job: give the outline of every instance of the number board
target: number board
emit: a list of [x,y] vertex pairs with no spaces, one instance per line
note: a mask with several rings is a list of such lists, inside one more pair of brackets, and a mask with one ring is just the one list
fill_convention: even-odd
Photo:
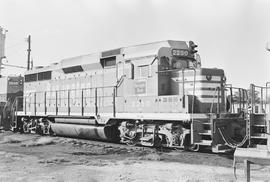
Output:
[[189,51],[184,49],[172,49],[172,55],[174,56],[185,57],[189,56]]

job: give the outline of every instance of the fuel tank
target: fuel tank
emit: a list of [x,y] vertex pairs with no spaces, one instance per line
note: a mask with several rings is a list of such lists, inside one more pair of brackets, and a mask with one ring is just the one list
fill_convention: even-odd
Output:
[[52,123],[51,126],[52,131],[58,136],[73,137],[75,138],[92,139],[107,141],[112,141],[116,142],[120,140],[119,137],[119,131],[117,126],[115,125],[100,126],[96,125],[87,125],[77,124],[57,123]]

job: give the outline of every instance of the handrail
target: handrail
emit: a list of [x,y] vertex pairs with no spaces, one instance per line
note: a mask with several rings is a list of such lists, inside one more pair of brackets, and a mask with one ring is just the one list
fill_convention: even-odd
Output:
[[213,113],[213,110],[214,100],[216,97],[217,89],[218,91],[219,87],[216,87],[215,90],[213,97],[213,98],[210,108],[210,113]]
[[[17,127],[17,114],[19,106],[18,105],[18,100],[21,99],[22,99],[22,103],[23,102],[23,98],[25,97],[22,96],[16,96],[12,104],[11,105],[11,114],[10,112],[11,116],[11,120],[13,124],[14,121],[16,124],[15,126],[11,126],[12,128]],[[15,108],[14,106],[15,104]]]
[[[251,113],[254,113],[254,106],[259,103],[257,102],[256,101],[256,93],[260,94],[259,97],[260,100],[259,101],[260,107],[261,105],[260,112],[265,114],[267,113],[266,108],[267,110],[268,94],[268,89],[270,89],[270,87],[268,87],[268,83],[270,83],[270,82],[267,82],[265,87],[263,86],[259,86],[252,84],[250,84],[250,93],[249,97],[250,95],[251,109]],[[260,91],[256,90],[256,88],[261,90]],[[264,89],[265,91],[265,98],[264,95]],[[269,111],[270,113],[270,108]]]
[[[193,88],[192,101],[191,114],[191,118],[192,124],[194,119],[194,117],[193,119],[194,115],[193,117],[194,109],[195,96],[196,82],[196,73],[197,75],[196,70],[195,68],[190,68],[187,70],[193,70],[194,72]],[[184,89],[184,83],[185,85],[184,74],[183,76],[183,91]],[[184,67],[183,72],[186,70]],[[184,91],[183,94],[185,97]]]
[[267,85],[270,84],[270,82],[266,82],[266,96],[265,109],[267,108],[267,102],[269,102],[268,105],[269,103],[269,111],[268,112],[270,113],[270,98],[269,101],[268,100],[268,89],[270,89],[270,87]]
[[126,78],[126,75],[122,75],[118,81],[117,82],[115,87],[117,88],[121,86],[120,85],[123,83],[125,76]]
[[235,90],[237,90],[239,95],[238,94],[239,98],[239,109],[241,110],[246,108],[245,105],[246,104],[248,103],[248,97],[247,97],[248,95],[247,90],[242,88],[236,87],[234,87],[230,84],[226,84],[225,88],[227,92],[227,89],[229,89],[230,102],[231,106],[229,112],[231,113],[235,113],[235,104],[237,105],[237,101],[236,99],[236,103],[235,103],[235,99],[234,101],[233,96],[234,95],[233,92]]
[[[93,87],[89,88],[91,87],[87,88],[73,89],[66,89],[56,90],[48,91],[48,90],[45,92],[49,93],[51,92],[55,92],[58,91],[56,92],[68,91],[72,91],[85,90],[89,90],[100,89],[109,88],[113,88],[116,86],[107,86],[103,87]],[[37,91],[33,91],[31,92],[27,92],[28,94],[35,93],[44,93],[45,91],[39,91],[35,92]]]

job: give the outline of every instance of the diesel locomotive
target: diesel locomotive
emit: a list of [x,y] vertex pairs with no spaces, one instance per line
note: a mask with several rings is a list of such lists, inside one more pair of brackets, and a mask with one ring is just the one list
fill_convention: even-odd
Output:
[[13,131],[33,132],[45,134],[120,142],[132,145],[141,145],[146,146],[183,148],[196,151],[202,146],[211,148],[213,152],[223,152],[230,149],[228,143],[242,145],[246,142],[245,135],[246,116],[242,111],[246,109],[247,95],[245,89],[239,89],[242,97],[237,111],[233,113],[232,87],[226,87],[226,78],[223,70],[215,68],[202,68],[200,57],[196,49],[197,45],[193,42],[169,40],[126,47],[65,59],[45,67],[38,67],[32,70],[26,71],[24,79],[24,96],[16,98],[23,103],[23,111],[14,111]]

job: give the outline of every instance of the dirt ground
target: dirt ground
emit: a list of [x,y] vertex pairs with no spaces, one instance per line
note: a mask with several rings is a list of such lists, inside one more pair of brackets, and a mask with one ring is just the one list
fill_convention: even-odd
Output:
[[[232,155],[220,155],[203,152],[190,152],[179,150],[159,150],[151,148],[130,146],[96,141],[58,137],[41,136],[32,134],[22,134],[7,132],[2,132],[0,135],[0,182],[14,182],[37,181],[78,182],[111,182],[115,181],[128,182],[139,182],[143,181],[162,182],[179,182],[224,181],[235,181],[232,165],[233,163]],[[251,181],[270,181],[270,167],[252,165],[251,177]],[[237,164],[237,181],[244,181],[243,165]]]

